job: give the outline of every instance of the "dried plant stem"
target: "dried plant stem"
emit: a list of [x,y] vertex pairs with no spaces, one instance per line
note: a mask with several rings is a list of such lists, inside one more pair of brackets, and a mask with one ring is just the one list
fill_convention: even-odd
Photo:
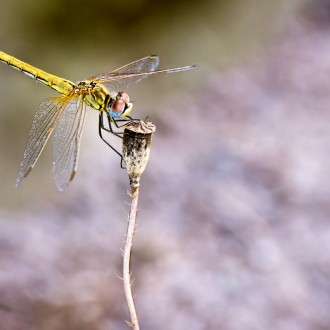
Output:
[[132,195],[131,194],[132,198],[128,222],[128,226],[123,258],[123,275],[124,289],[127,303],[131,319],[130,326],[135,330],[140,330],[138,320],[131,289],[130,268],[130,259],[132,247],[133,237],[135,229],[136,221],[139,188],[137,187]]
[[130,267],[130,261],[133,239],[136,223],[140,178],[145,168],[149,158],[152,133],[155,131],[155,126],[149,122],[139,121],[135,121],[125,128],[123,142],[123,155],[126,165],[127,172],[129,176],[131,191],[131,198],[132,198],[130,210],[126,240],[123,259],[123,275],[124,289],[131,320],[129,324],[134,330],[138,330],[140,329],[137,315],[135,307],[131,288]]

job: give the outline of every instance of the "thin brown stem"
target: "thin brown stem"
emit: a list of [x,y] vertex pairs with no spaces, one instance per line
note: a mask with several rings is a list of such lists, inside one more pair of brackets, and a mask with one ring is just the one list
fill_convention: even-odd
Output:
[[127,235],[124,249],[123,262],[123,275],[124,289],[127,303],[131,319],[130,326],[135,330],[140,330],[138,320],[131,289],[130,268],[130,259],[132,247],[134,231],[135,231],[136,219],[138,199],[139,188],[136,188],[134,193],[132,193],[132,198],[128,223]]

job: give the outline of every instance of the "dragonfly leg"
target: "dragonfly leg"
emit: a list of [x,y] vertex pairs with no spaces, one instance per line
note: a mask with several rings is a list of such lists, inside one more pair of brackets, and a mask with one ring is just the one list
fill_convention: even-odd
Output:
[[99,117],[99,125],[100,129],[101,129],[109,133],[111,133],[116,136],[121,138],[123,137],[119,136],[123,134],[123,132],[117,132],[113,130],[112,125],[113,119],[109,116],[107,115],[108,122],[108,126],[107,128],[104,124],[103,117],[104,112],[100,112]]
[[[128,116],[124,118],[115,120],[117,119],[112,118],[109,114],[105,114],[107,115],[108,123],[108,127],[105,127],[103,120],[103,112],[100,112],[99,117],[99,135],[104,142],[121,157],[121,160],[120,165],[122,169],[126,169],[124,160],[121,153],[117,150],[103,137],[102,132],[103,130],[116,136],[120,138],[124,138],[121,136],[119,136],[125,134],[122,132],[117,132],[113,130],[112,124],[114,124],[117,128],[121,128],[128,124],[129,123],[135,121],[141,121],[138,119],[134,119]],[[119,125],[118,122],[124,122],[124,124]]]
[[[129,116],[127,116],[125,117],[120,119],[116,119],[112,118],[111,119],[115,125],[118,128],[120,128],[126,125],[132,121],[135,120]],[[118,123],[120,122],[124,122],[124,124],[120,125]],[[110,121],[110,118],[108,118],[109,119]],[[110,117],[109,115],[108,117]]]
[[[99,135],[104,142],[114,151],[121,157],[121,166],[123,169],[123,161],[122,154],[116,149],[107,141],[105,139],[102,134],[102,130],[104,130],[108,132],[110,132],[117,136],[112,130],[112,127],[109,131],[108,129],[104,127],[103,118],[103,114],[104,113],[100,112],[99,117]],[[109,126],[111,127],[111,125]]]

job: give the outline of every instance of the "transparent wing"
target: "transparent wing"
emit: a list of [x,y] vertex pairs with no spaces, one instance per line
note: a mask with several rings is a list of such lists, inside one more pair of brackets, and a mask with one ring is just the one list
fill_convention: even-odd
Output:
[[41,103],[34,117],[31,129],[29,133],[27,144],[25,148],[23,159],[20,165],[18,176],[16,182],[16,187],[20,185],[24,178],[30,173],[43,149],[50,135],[64,110],[66,102],[69,102],[68,97],[53,97],[45,100]]
[[94,81],[97,83],[101,83],[110,91],[116,91],[116,92],[125,90],[130,84],[136,83],[152,75],[163,73],[171,73],[189,70],[194,68],[197,66],[189,66],[185,67],[162,70],[156,71],[155,70],[159,63],[159,58],[156,56],[149,56],[126,65],[114,71],[108,73],[100,74],[88,79]]
[[159,64],[159,57],[154,55],[151,55],[130,63],[119,68],[111,72],[99,74],[89,78],[89,80],[93,80],[104,79],[108,78],[110,76],[118,74],[134,73],[149,72],[154,71]]
[[77,162],[81,138],[86,112],[86,104],[79,98],[74,98],[65,108],[63,113],[54,132],[53,139],[53,176],[57,187],[59,191],[64,191],[73,179],[75,175],[77,167]]
[[130,85],[138,82],[152,75],[160,74],[165,73],[173,73],[185,71],[193,69],[198,66],[188,66],[186,67],[174,68],[170,69],[160,70],[151,72],[135,73],[117,74],[109,76],[103,79],[96,80],[97,83],[102,83],[110,92],[113,91],[117,92],[119,91],[123,91]]
[[96,82],[100,82],[110,91],[120,91],[125,90],[128,86],[141,80],[147,76],[136,76],[135,74],[146,72],[150,72],[154,71],[159,64],[159,57],[155,56],[149,56],[128,64],[115,70],[111,72],[99,74],[88,79]]

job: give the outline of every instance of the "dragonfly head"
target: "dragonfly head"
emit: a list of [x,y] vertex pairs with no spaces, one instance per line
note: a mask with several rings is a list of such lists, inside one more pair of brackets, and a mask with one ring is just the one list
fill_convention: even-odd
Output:
[[110,116],[116,118],[128,116],[131,111],[133,106],[133,104],[129,102],[129,97],[127,93],[123,92],[120,92],[115,95],[110,96],[112,101],[110,102],[109,103],[109,109],[108,109]]

